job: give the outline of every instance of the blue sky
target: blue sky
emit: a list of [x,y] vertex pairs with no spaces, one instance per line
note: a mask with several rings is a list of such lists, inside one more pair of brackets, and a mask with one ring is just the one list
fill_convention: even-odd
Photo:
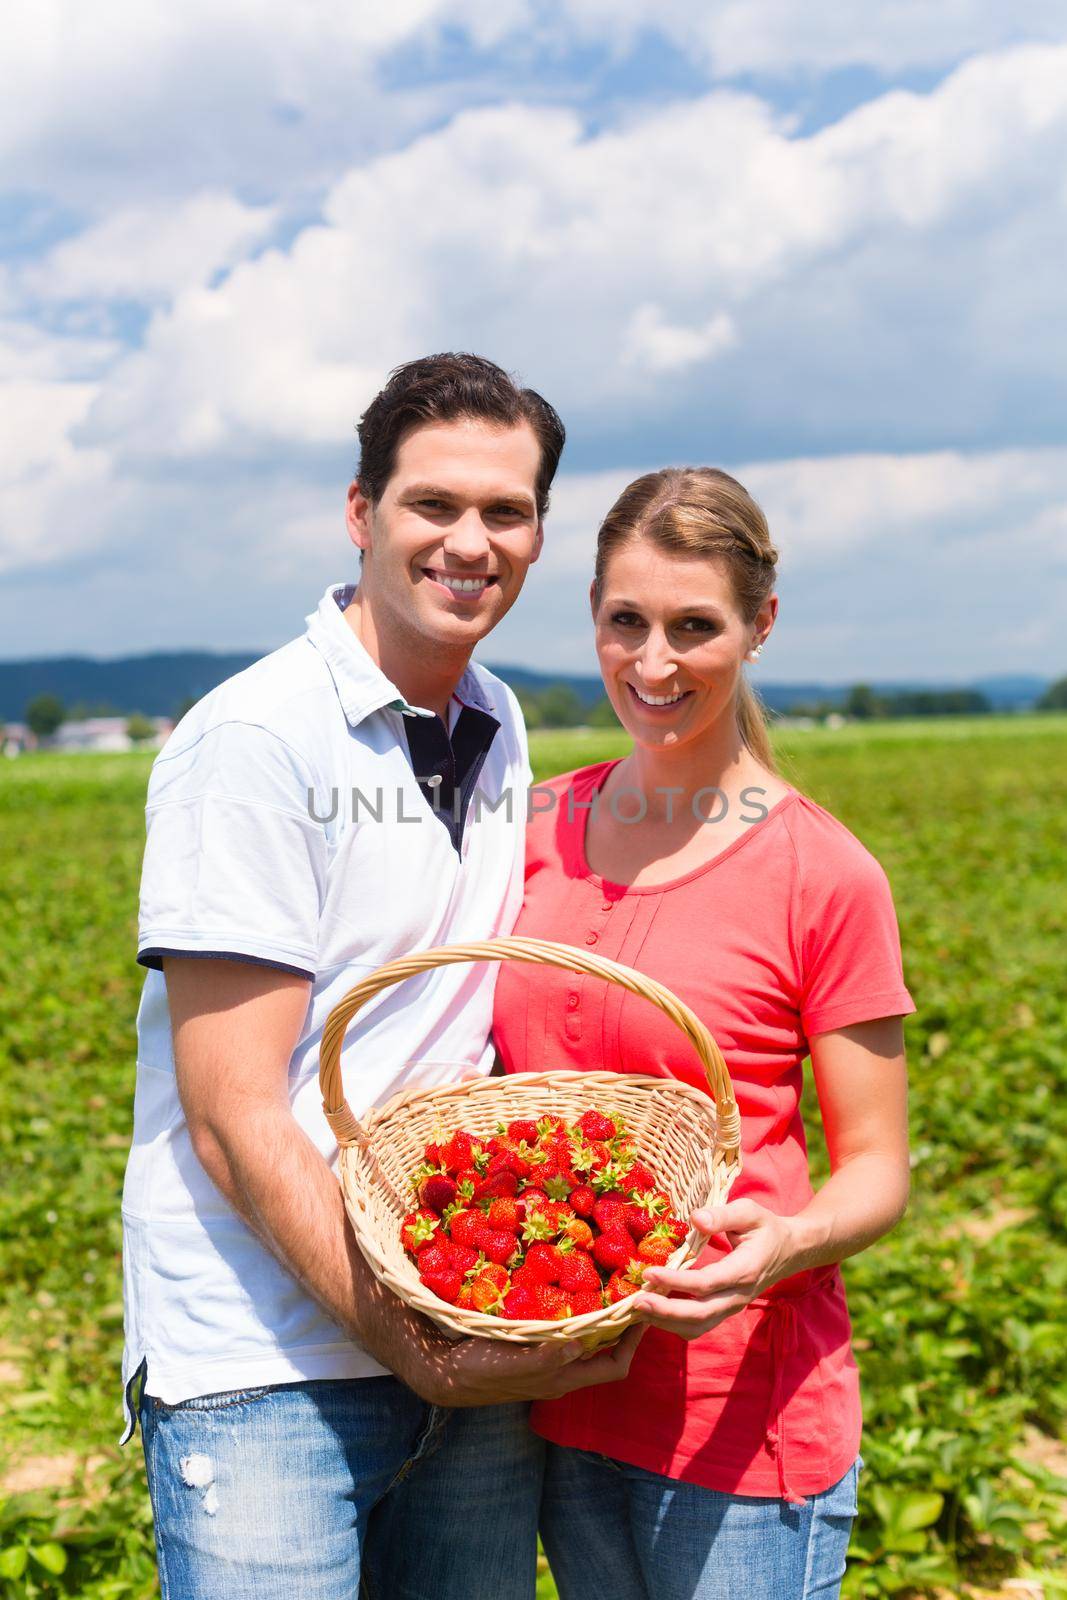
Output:
[[781,555],[780,617],[755,675],[779,681],[917,677],[957,682],[988,672],[1067,672],[1067,331],[1061,282],[1067,235],[1067,28],[1048,0],[960,0],[950,8],[874,0],[852,14],[824,0],[408,0],[390,7],[191,0],[178,9],[146,0],[16,0],[5,26],[8,75],[0,122],[0,566],[0,656],[187,648],[268,649],[297,633],[325,584],[354,572],[341,517],[358,415],[393,364],[433,348],[476,348],[515,370],[555,402],[570,431],[541,563],[481,657],[549,669],[593,669],[585,598],[597,520],[632,475],[669,461],[708,462],[733,470],[765,505]]

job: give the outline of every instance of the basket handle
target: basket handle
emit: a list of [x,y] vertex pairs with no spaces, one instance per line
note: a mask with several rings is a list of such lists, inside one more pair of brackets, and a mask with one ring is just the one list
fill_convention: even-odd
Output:
[[422,950],[384,964],[355,985],[332,1009],[325,1022],[321,1044],[319,1074],[324,1114],[341,1147],[356,1144],[367,1150],[369,1137],[345,1100],[340,1068],[341,1049],[347,1026],[365,1002],[384,989],[433,967],[456,963],[493,960],[514,960],[550,965],[598,976],[656,1004],[693,1043],[703,1066],[717,1113],[717,1139],[713,1159],[733,1162],[740,1147],[740,1118],[725,1060],[713,1036],[700,1019],[663,984],[623,964],[556,941],[518,937],[501,937],[485,941],[459,943]]

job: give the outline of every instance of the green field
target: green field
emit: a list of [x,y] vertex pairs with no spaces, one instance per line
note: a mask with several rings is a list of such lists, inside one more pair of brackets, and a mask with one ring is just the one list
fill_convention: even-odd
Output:
[[[897,898],[908,983],[920,1010],[905,1023],[913,1081],[914,1200],[897,1233],[846,1267],[866,1396],[865,1481],[848,1582],[851,1595],[1013,1593],[1003,1583],[1031,1577],[1047,1597],[1067,1595],[1065,1300],[1067,1296],[1067,1018],[1063,997],[1067,920],[1067,717],[1049,715],[853,725],[835,732],[782,730],[775,736],[786,777],[840,817],[884,862]],[[26,756],[0,766],[0,894],[3,904],[0,1010],[0,1262],[6,1287],[0,1336],[0,1595],[142,1596],[155,1592],[150,1530],[138,1445],[120,1454],[117,1370],[120,1348],[119,1197],[131,1116],[135,1014],[141,975],[132,958],[148,757]],[[622,752],[620,734],[576,730],[533,737],[538,777]]]

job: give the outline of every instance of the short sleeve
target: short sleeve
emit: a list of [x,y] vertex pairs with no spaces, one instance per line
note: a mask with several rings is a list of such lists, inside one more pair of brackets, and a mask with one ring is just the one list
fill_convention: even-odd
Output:
[[803,919],[803,977],[800,1010],[802,1024],[807,1037],[862,1021],[914,1012],[916,1008],[904,980],[899,932],[890,884],[880,863],[856,840],[848,836],[849,849],[833,852],[804,875],[801,900]]
[[327,839],[308,797],[316,788],[305,762],[287,743],[263,727],[237,722],[216,725],[173,754],[166,746],[153,766],[146,808],[147,836],[141,883],[138,960],[144,966],[161,968],[163,956],[179,954],[260,962],[309,977],[316,975],[319,919],[326,888]]

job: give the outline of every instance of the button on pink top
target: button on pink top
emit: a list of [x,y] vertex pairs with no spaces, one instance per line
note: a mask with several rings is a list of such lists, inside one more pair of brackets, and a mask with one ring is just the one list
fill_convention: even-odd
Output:
[[[814,801],[793,790],[709,862],[662,886],[628,889],[590,872],[583,848],[590,800],[616,763],[608,761],[550,780],[556,804],[535,814],[527,830],[525,901],[514,933],[585,945],[666,983],[707,1024],[725,1054],[742,1116],[744,1167],[730,1198],[750,1197],[779,1214],[796,1214],[812,1197],[799,1103],[808,1040],[818,1033],[916,1009],[905,985],[891,888],[880,864],[848,829]],[[533,1407],[534,1429],[557,1443],[603,1453],[668,1476],[736,1494],[794,1499],[826,1490],[844,1474],[860,1449],[861,1409],[843,1284],[837,1267],[798,1274],[694,1342],[652,1328],[645,1334],[627,1379]],[[651,1003],[601,979],[513,961],[499,967],[493,1031],[506,1071],[611,1070],[674,1076],[704,1087],[699,1061],[682,1033]],[[721,1252],[713,1243],[702,1258],[710,1262]]]

